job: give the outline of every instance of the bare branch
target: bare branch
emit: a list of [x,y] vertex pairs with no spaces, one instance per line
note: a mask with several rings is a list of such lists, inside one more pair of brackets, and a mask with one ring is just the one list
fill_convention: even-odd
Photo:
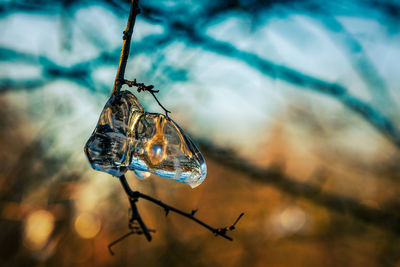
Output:
[[115,245],[129,236],[133,234],[135,234],[135,232],[133,231],[131,231],[126,234],[125,234],[119,238],[108,245],[108,247],[110,254],[114,256],[114,253],[111,248]]
[[[137,221],[142,231],[145,235],[148,241],[151,241],[151,237],[150,232],[142,220],[139,214],[138,210],[136,206],[136,202],[141,198],[145,199],[163,208],[167,217],[170,212],[174,212],[191,220],[192,220],[210,231],[217,236],[223,237],[231,241],[234,240],[229,236],[225,232],[234,230],[237,223],[245,213],[241,213],[235,221],[230,227],[216,228],[212,227],[195,217],[196,210],[192,210],[190,213],[184,212],[178,209],[168,205],[161,201],[138,191],[133,191],[130,187],[124,174],[119,179],[125,192],[128,196],[132,209],[132,216],[130,220],[131,223]],[[111,243],[115,245],[115,242]]]
[[139,14],[140,10],[138,6],[138,0],[132,0],[130,12],[126,28],[123,34],[123,43],[121,51],[121,55],[117,73],[114,85],[112,92],[112,95],[117,95],[121,89],[122,85],[121,81],[125,80],[124,79],[125,71],[129,54],[131,42],[131,38],[132,36],[137,14]]

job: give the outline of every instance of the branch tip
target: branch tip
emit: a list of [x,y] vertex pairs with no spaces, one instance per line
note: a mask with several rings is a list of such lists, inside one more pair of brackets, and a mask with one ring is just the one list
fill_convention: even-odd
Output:
[[229,231],[230,229],[231,231],[235,229],[235,226],[242,217],[243,217],[244,213],[243,211],[238,217],[234,223],[229,227]]
[[195,214],[198,210],[199,209],[195,209],[191,211],[191,215],[194,216]]

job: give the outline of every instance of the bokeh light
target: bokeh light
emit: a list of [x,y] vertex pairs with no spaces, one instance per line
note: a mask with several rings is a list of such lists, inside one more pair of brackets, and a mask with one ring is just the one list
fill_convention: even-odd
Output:
[[55,219],[53,215],[49,212],[45,210],[37,210],[30,213],[29,214],[26,219],[24,233],[24,243],[29,249],[34,250],[39,250],[43,248],[47,243],[52,232],[54,228]]
[[83,238],[90,239],[95,237],[99,232],[101,228],[101,221],[93,214],[87,212],[83,212],[79,214],[75,220],[75,224],[74,222],[76,232]]
[[283,210],[279,216],[280,224],[285,230],[286,231],[290,233],[294,233],[300,231],[304,226],[306,222],[306,213],[299,207],[287,207],[287,208]]

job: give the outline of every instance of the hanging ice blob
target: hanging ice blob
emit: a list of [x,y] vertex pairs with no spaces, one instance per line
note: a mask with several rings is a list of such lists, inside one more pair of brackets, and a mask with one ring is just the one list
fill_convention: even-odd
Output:
[[145,112],[135,96],[128,91],[122,91],[117,95],[111,96],[103,109],[96,127],[85,146],[85,152],[93,169],[105,172],[118,177],[122,175],[128,170],[133,170],[139,178],[145,178],[144,174],[151,173],[166,178],[172,179],[189,185],[193,188],[202,183],[206,175],[206,163],[199,150],[190,138],[173,120],[162,114]]

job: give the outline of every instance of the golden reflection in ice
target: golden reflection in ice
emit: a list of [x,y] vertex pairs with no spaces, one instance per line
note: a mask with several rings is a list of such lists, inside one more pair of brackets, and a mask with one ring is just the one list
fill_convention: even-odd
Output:
[[149,158],[150,162],[154,165],[156,165],[163,161],[167,156],[166,150],[167,146],[167,141],[165,137],[163,132],[165,121],[166,120],[160,120],[156,125],[156,133],[154,137],[150,140],[146,148]]
[[46,244],[54,228],[54,223],[55,219],[52,213],[45,210],[37,210],[30,213],[27,217],[25,224],[24,239],[24,243],[29,249],[34,250],[39,250],[43,248]]
[[84,212],[79,214],[75,221],[75,229],[78,234],[82,237],[88,239],[93,238],[99,233],[101,226],[101,222],[94,214],[86,213],[88,212]]

